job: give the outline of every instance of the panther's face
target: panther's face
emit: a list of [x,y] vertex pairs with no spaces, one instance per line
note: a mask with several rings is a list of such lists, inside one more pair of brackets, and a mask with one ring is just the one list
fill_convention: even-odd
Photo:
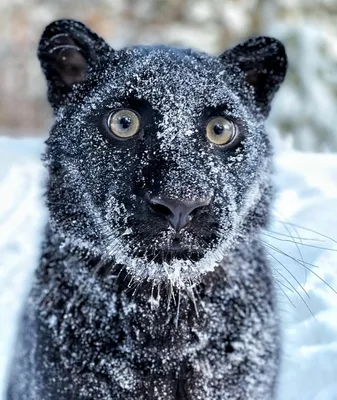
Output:
[[164,47],[136,47],[115,52],[103,41],[81,24],[70,21],[60,21],[48,26],[41,40],[39,54],[49,85],[49,98],[55,110],[55,123],[47,142],[46,161],[50,177],[47,194],[52,226],[64,237],[115,263],[123,265],[136,280],[168,281],[177,286],[198,280],[202,274],[213,269],[229,250],[245,237],[256,232],[266,223],[270,198],[270,144],[263,127],[272,96],[284,78],[286,62],[283,46],[273,39],[262,38],[248,42],[224,53],[220,58],[195,52]]

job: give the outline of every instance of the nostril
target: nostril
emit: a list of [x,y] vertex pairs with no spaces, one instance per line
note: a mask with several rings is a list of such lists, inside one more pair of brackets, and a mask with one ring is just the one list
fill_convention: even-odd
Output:
[[150,202],[150,208],[156,213],[162,214],[164,216],[168,216],[166,217],[172,216],[172,214],[171,210],[167,207],[161,204],[156,203],[154,202]]
[[190,209],[191,210],[188,215],[192,218],[198,214],[202,213],[209,212],[209,208],[210,202],[209,200],[206,200],[196,204],[191,204]]
[[199,212],[202,207],[197,207],[191,211],[188,215],[192,218],[198,213],[199,213]]

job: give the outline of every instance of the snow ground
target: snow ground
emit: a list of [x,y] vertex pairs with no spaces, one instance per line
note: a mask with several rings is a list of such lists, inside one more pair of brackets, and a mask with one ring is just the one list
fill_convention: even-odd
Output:
[[[337,400],[337,291],[337,253],[337,154],[304,154],[296,152],[285,152],[276,157],[276,173],[275,182],[279,190],[274,209],[275,218],[272,227],[263,235],[275,272],[275,277],[279,290],[279,299],[284,331],[284,360],[280,381],[279,400]],[[4,387],[4,382],[21,304],[29,286],[39,253],[38,247],[46,215],[41,197],[44,172],[39,159],[43,146],[42,139],[29,139],[17,140],[0,138],[0,325],[0,400]]]

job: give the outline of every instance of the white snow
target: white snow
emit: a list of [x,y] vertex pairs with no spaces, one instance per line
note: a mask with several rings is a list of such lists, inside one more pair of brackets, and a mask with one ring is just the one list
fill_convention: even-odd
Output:
[[[285,152],[276,157],[276,182],[278,193],[274,209],[275,218],[272,228],[264,233],[263,239],[268,242],[268,251],[275,270],[275,278],[279,286],[279,301],[283,321],[284,339],[284,359],[279,388],[279,400],[337,400],[337,292],[337,265],[337,154],[316,154],[293,152]],[[5,386],[4,382],[23,298],[28,289],[39,254],[39,244],[46,216],[42,199],[44,171],[39,159],[43,146],[41,139],[17,140],[0,138],[0,365],[0,400]]]

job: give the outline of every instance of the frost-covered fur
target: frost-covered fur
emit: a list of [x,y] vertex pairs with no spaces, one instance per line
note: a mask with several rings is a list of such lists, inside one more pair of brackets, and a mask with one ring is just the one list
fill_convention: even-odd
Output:
[[[261,227],[267,225],[271,195],[271,147],[263,126],[272,98],[285,76],[286,58],[283,46],[274,39],[262,37],[250,40],[216,57],[189,50],[158,46],[143,46],[114,51],[102,39],[78,22],[64,20],[54,22],[46,28],[39,46],[39,56],[48,84],[49,100],[56,116],[44,157],[49,173],[47,196],[50,219],[34,284],[27,302],[8,387],[7,400],[88,399],[268,400],[274,398],[280,351],[278,323],[273,284],[266,256],[259,237]],[[190,223],[177,233],[170,225],[165,214],[155,211],[148,201],[154,197],[185,201],[207,198],[207,205],[196,210]],[[107,123],[110,111],[124,108],[135,110],[141,117],[141,130],[133,137],[122,141],[111,134]],[[237,126],[237,137],[228,145],[220,147],[210,143],[205,136],[206,123],[214,116],[224,116]]]

